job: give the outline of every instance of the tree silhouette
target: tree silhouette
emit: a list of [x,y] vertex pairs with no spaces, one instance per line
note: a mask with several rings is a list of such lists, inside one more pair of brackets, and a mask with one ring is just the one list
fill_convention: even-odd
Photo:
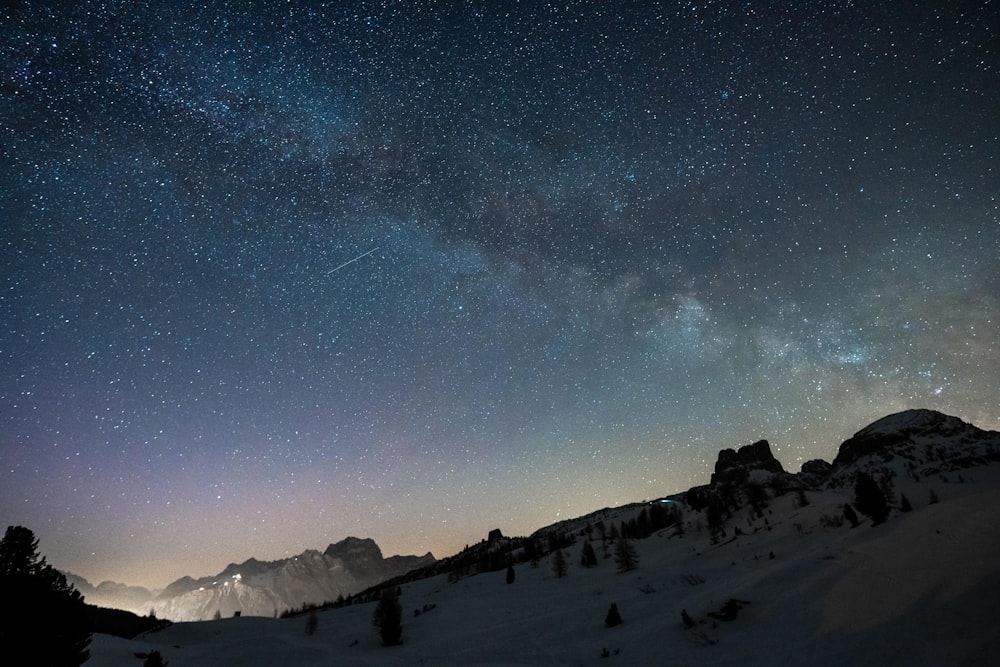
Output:
[[878,481],[878,485],[888,505],[891,506],[896,503],[895,488],[893,481],[894,472],[889,470],[882,475]]
[[581,564],[585,567],[592,567],[597,565],[597,556],[589,540],[584,543],[581,552]]
[[90,625],[82,595],[67,583],[65,576],[46,563],[46,559],[37,553],[38,542],[31,530],[21,526],[9,526],[0,544],[0,643],[5,653],[4,664],[13,666],[28,665],[76,666],[84,663],[89,657],[88,646],[91,640]]
[[768,492],[762,483],[751,481],[746,484],[746,491],[749,503],[755,514],[759,517],[763,517],[763,510],[767,505],[770,499]]
[[889,509],[886,497],[876,481],[868,473],[858,472],[855,483],[855,505],[857,510],[869,517],[875,526],[882,523],[888,518]]
[[391,646],[401,643],[402,629],[401,623],[402,619],[402,609],[394,589],[384,589],[374,613],[373,622],[378,629],[384,645]]
[[608,615],[604,617],[604,624],[610,628],[614,627],[622,624],[622,616],[618,611],[618,603],[612,602],[610,607],[608,609]]
[[902,494],[900,498],[900,510],[904,512],[909,512],[913,510],[912,503],[905,494]]
[[705,512],[707,522],[711,538],[713,544],[717,542],[726,535],[723,523],[725,518],[725,507],[721,499],[716,498],[712,498],[707,505]]
[[678,511],[674,516],[676,517],[675,528],[674,534],[679,537],[683,537],[685,533],[683,516],[681,516]]
[[637,552],[634,546],[627,540],[621,536],[616,543],[615,548],[615,560],[618,572],[622,573],[637,569],[639,561]]
[[850,504],[846,503],[844,505],[844,515],[846,519],[851,525],[851,526],[856,528],[859,522],[859,518],[854,510]]
[[552,568],[557,578],[562,578],[567,574],[568,566],[565,556],[561,549],[557,549],[553,555]]
[[159,651],[153,649],[146,657],[143,663],[143,667],[167,667],[168,663],[167,661],[163,660],[162,656]]
[[616,603],[611,603],[610,607],[606,616],[605,623],[606,627],[613,627],[619,625],[623,622]]
[[643,539],[649,536],[652,532],[651,523],[649,512],[647,507],[643,507],[639,513],[635,520],[634,537],[638,539]]
[[676,515],[672,510],[674,509],[672,505],[669,511],[665,503],[661,501],[656,501],[649,507],[650,533],[658,531],[673,524],[676,520]]

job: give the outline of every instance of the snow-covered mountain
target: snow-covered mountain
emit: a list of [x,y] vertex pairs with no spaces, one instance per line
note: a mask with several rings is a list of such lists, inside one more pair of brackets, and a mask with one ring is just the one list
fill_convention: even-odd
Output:
[[[840,445],[833,463],[818,459],[803,463],[798,473],[787,472],[771,451],[768,441],[762,440],[735,450],[726,448],[720,451],[709,483],[658,500],[671,503],[668,507],[695,510],[696,521],[708,520],[709,508],[721,511],[725,518],[748,508],[753,512],[760,501],[794,492],[852,491],[857,473],[869,473],[893,496],[887,500],[899,504],[900,494],[911,493],[913,499],[945,484],[963,482],[977,470],[1000,462],[1000,432],[983,430],[960,419],[931,410],[915,409],[886,416],[859,431]],[[606,508],[581,517],[566,520],[538,529],[532,537],[544,537],[564,533],[576,533],[599,522],[607,525],[636,517],[648,503],[633,503],[619,508]]]
[[956,479],[963,471],[1000,461],[1000,432],[985,431],[958,418],[930,410],[908,410],[882,418],[861,430],[841,445],[833,464],[833,469],[828,484],[839,485],[848,483],[857,471],[865,471],[889,474],[914,481],[933,478],[947,479],[950,472]]
[[152,611],[158,618],[179,621],[207,620],[219,615],[273,616],[311,604],[318,604],[362,591],[381,582],[435,562],[434,555],[384,557],[378,545],[371,539],[350,537],[329,546],[325,551],[309,550],[290,558],[267,562],[252,558],[240,564],[230,564],[218,575],[196,579],[182,576],[157,594],[146,589],[113,582],[104,582],[95,587],[82,577],[66,572],[68,581],[83,594],[88,604],[115,609],[124,609],[143,616]]
[[[315,632],[306,634],[306,617],[226,619],[215,623],[181,623],[130,641],[103,636],[94,637],[92,665],[130,664],[136,654],[156,650],[174,664],[309,665],[605,664],[632,665],[703,664],[738,665],[970,665],[991,664],[1000,648],[996,602],[1000,597],[1000,435],[931,411],[910,411],[879,420],[843,443],[833,463],[810,461],[797,473],[787,473],[764,442],[721,452],[710,484],[664,498],[605,510],[543,528],[528,538],[494,538],[383,586],[400,589],[404,613],[402,646],[383,647],[372,625],[374,591],[355,597],[354,603],[318,612]],[[862,515],[856,527],[845,519],[845,503],[857,504],[854,483],[863,472],[877,481],[889,504],[889,519],[878,524]],[[637,569],[619,572],[612,535],[633,532],[644,526],[643,537],[630,539],[639,561]],[[588,539],[598,555],[596,566],[583,567],[580,556]],[[564,577],[556,575],[553,548],[561,549],[570,568]],[[625,622],[609,629],[604,622],[612,602]],[[514,582],[505,574],[506,562],[514,562]]]
[[275,616],[282,612],[309,604],[317,604],[361,591],[380,582],[434,562],[434,555],[384,557],[374,540],[349,537],[340,542],[329,545],[325,551],[309,550],[290,558],[267,562],[251,559],[239,564],[231,564],[217,575],[198,579],[184,577],[168,585],[150,604],[157,617],[178,621],[207,620],[219,615]]

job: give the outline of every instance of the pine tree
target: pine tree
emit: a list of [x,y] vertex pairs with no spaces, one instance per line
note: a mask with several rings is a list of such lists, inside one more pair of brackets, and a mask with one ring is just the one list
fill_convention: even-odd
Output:
[[725,508],[723,503],[720,499],[714,498],[708,502],[705,512],[706,519],[710,533],[712,542],[715,543],[725,536],[725,531],[723,526],[723,522],[725,517]]
[[561,549],[557,549],[553,554],[553,559],[552,563],[553,571],[557,578],[563,578],[567,573],[568,567],[566,559]]
[[606,627],[614,627],[621,624],[623,622],[616,603],[611,603],[610,607],[606,616],[605,623]]
[[873,478],[867,473],[859,472],[856,478],[855,487],[855,503],[857,510],[871,518],[873,525],[881,524],[888,518],[889,510],[888,504],[882,490]]
[[850,504],[846,503],[844,505],[844,515],[847,521],[851,524],[852,528],[857,526],[859,522],[859,518],[854,510]]
[[684,522],[684,517],[679,512],[675,512],[675,529],[674,534],[679,537],[684,537],[685,533]]
[[892,479],[893,472],[889,471],[881,476],[878,481],[878,485],[888,505],[890,506],[894,505],[896,501],[895,492],[895,486]]
[[764,485],[758,482],[750,481],[746,486],[746,491],[749,502],[755,514],[759,517],[763,517],[763,509],[767,507],[770,497]]
[[373,616],[373,623],[379,629],[379,633],[385,646],[392,646],[401,643],[402,629],[401,623],[402,619],[402,609],[393,589],[384,589]]
[[662,502],[656,501],[649,507],[649,522],[650,534],[670,525],[671,521],[670,515]]
[[627,540],[623,537],[618,539],[615,548],[615,560],[618,572],[622,573],[637,569],[639,561],[637,552],[634,546]]
[[589,540],[584,543],[581,552],[581,565],[589,568],[597,565],[597,556]]
[[143,663],[143,667],[166,667],[169,663],[163,659],[159,651],[153,649],[146,657]]
[[652,532],[649,514],[647,507],[643,507],[636,518],[633,529],[635,538],[639,539],[643,539],[649,536]]
[[913,507],[911,502],[905,494],[901,494],[900,503],[900,510],[903,512],[908,512],[912,511]]
[[81,665],[89,658],[90,624],[82,595],[66,581],[65,576],[46,563],[46,559],[37,552],[38,542],[31,530],[21,526],[9,526],[0,544],[0,643],[5,653],[5,664],[14,666],[25,665]]

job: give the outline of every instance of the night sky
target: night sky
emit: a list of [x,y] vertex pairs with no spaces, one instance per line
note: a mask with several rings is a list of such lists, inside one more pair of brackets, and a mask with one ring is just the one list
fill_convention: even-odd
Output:
[[0,13],[0,241],[0,521],[32,528],[51,563],[87,577],[159,587],[182,575],[210,575],[234,560],[281,558],[351,536],[373,537],[386,553],[451,555],[496,527],[513,536],[599,508],[668,494],[707,482],[718,451],[766,438],[787,470],[817,456],[831,461],[840,442],[879,417],[905,408],[934,408],[1000,430],[1000,9],[996,2],[758,2],[59,2],[6,2]]

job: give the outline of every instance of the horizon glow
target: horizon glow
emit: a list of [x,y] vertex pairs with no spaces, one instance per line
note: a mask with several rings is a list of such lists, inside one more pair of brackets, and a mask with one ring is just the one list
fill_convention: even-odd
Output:
[[200,4],[24,3],[0,11],[3,62],[0,205],[3,224],[0,347],[0,518],[32,528],[51,564],[82,576],[158,588],[183,575],[204,576],[251,557],[273,561],[353,536],[374,538],[385,554],[453,554],[497,528],[512,536],[600,508],[662,497],[708,481],[718,451],[766,439],[788,471],[815,457],[832,460],[841,441],[885,414],[914,407],[940,410],[986,429],[1000,429],[1000,160],[1000,60],[987,14],[927,1],[880,8],[813,1],[768,8],[744,4],[646,3],[629,9],[600,3],[510,5],[477,1],[447,8],[355,2],[262,9],[209,1]]

